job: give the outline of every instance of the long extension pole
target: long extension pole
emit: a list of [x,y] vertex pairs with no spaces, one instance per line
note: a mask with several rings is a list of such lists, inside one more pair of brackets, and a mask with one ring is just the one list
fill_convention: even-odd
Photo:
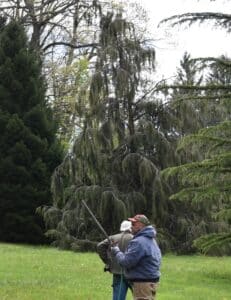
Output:
[[108,235],[102,226],[96,218],[93,213],[87,205],[83,199],[82,202],[84,206],[87,210],[97,225],[98,227],[108,240],[109,242],[110,240],[110,239]]

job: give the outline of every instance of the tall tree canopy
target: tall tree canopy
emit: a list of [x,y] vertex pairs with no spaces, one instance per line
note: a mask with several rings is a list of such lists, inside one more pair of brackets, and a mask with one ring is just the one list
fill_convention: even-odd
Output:
[[166,157],[172,155],[167,151],[169,144],[166,137],[159,130],[157,126],[148,120],[157,108],[149,105],[142,96],[142,89],[146,83],[144,75],[148,75],[143,70],[154,70],[155,50],[146,46],[136,34],[133,24],[126,21],[120,13],[115,15],[109,13],[101,18],[101,30],[94,72],[89,91],[89,101],[86,107],[85,121],[83,130],[76,139],[71,152],[57,169],[53,177],[53,184],[54,202],[52,207],[43,208],[42,212],[49,228],[48,234],[53,235],[58,243],[64,247],[75,247],[81,239],[99,239],[100,235],[92,221],[85,212],[80,200],[85,199],[105,228],[110,233],[118,230],[119,222],[129,215],[142,212],[159,222],[165,213],[165,205],[158,174],[159,163],[158,159],[159,151],[164,152]]
[[62,158],[62,150],[55,138],[56,127],[52,117],[52,113],[46,100],[45,95],[45,87],[43,79],[41,75],[41,64],[36,54],[29,49],[26,35],[22,26],[14,22],[12,22],[1,28],[0,37],[0,124],[1,128],[0,147],[0,240],[4,241],[15,242],[39,243],[44,242],[43,223],[40,217],[34,212],[38,206],[51,203],[50,182],[50,176],[54,169],[60,162]]
[[[23,1],[21,0],[2,0],[0,6],[3,15],[10,20],[14,20],[22,23],[27,30],[29,37],[29,43],[31,48],[42,53],[47,51],[54,47],[62,46],[67,47],[72,49],[76,48],[86,48],[92,45],[81,44],[77,44],[77,36],[80,25],[86,25],[92,22],[92,15],[96,14],[101,9],[98,0],[64,0],[60,1],[56,0],[38,0],[34,1],[28,0]],[[93,31],[89,34],[93,35]]]
[[[1,13],[9,20],[14,20],[20,22],[24,27],[27,32],[29,47],[37,52],[41,58],[43,74],[44,74],[48,84],[47,95],[54,108],[54,117],[58,120],[59,128],[59,138],[67,144],[74,133],[76,126],[79,125],[77,105],[76,104],[81,96],[82,90],[86,88],[87,80],[87,68],[89,58],[93,56],[95,52],[98,21],[101,9],[101,7],[98,0],[81,0],[61,1],[53,0],[45,1],[39,0],[33,1],[3,0],[0,4]],[[104,6],[111,1],[104,1]]]

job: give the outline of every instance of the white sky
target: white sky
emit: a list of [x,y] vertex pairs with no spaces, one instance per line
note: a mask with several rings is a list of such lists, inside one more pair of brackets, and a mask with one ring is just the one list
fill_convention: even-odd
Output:
[[177,27],[179,26],[173,28],[167,25],[163,25],[158,28],[157,25],[163,19],[173,15],[191,12],[221,12],[229,14],[231,13],[231,0],[218,0],[214,1],[204,0],[138,0],[138,2],[147,9],[149,18],[148,28],[155,39],[162,39],[155,42],[156,47],[157,69],[160,77],[169,77],[173,75],[185,51],[189,52],[192,57],[218,56],[222,54],[230,55],[231,38],[231,34],[229,34],[223,29],[215,29],[212,22],[200,26],[195,24],[186,30],[184,25]]

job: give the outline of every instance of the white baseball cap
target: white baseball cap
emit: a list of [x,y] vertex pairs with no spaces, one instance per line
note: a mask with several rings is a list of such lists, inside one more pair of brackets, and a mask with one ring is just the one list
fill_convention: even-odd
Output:
[[130,231],[131,229],[131,222],[126,220],[125,220],[121,223],[120,227],[120,231]]

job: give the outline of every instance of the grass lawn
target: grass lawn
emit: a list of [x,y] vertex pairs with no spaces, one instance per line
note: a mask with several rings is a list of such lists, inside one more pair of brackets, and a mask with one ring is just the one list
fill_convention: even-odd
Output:
[[[5,244],[0,244],[0,300],[111,300],[111,274],[103,272],[103,265],[96,254],[83,253],[83,254],[43,247],[35,247]],[[225,257],[181,256],[167,255],[163,258],[161,283],[158,292],[158,300],[231,300],[231,257]],[[132,300],[130,291],[126,300]]]

